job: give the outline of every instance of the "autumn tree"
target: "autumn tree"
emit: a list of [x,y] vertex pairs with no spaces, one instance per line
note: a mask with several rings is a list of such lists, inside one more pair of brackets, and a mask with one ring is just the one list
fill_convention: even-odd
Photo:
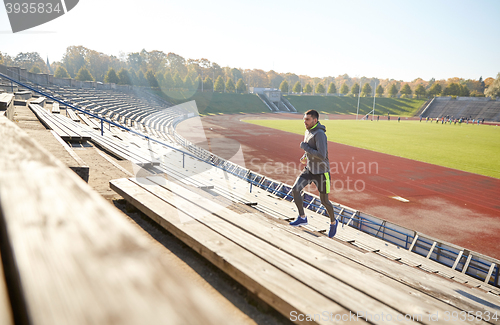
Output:
[[412,91],[409,85],[408,84],[407,82],[401,89],[400,92],[402,95],[409,96],[412,94]]
[[66,49],[64,56],[63,54],[62,62],[64,66],[68,72],[71,76],[75,76],[85,64],[85,60],[86,56],[89,51],[88,49],[82,46],[71,46]]
[[311,85],[308,82],[304,87],[303,92],[306,93],[311,93],[313,89]]
[[176,86],[173,78],[170,72],[168,72],[168,71],[164,73],[162,84],[165,89],[171,89],[176,87],[174,86]]
[[94,81],[94,79],[92,75],[90,73],[85,67],[81,67],[76,76],[75,79],[81,81]]
[[70,76],[67,71],[63,66],[58,66],[54,74],[54,77],[59,78],[70,78]]
[[324,94],[326,90],[325,89],[325,88],[322,83],[318,83],[316,86],[315,92],[319,94]]
[[433,83],[433,84],[428,91],[429,96],[435,97],[442,93],[442,88],[440,84],[438,83]]
[[[147,80],[142,70],[139,70],[137,73],[137,85],[141,86],[145,86],[144,87],[149,85]],[[182,80],[181,81],[182,83]]]
[[348,85],[344,82],[341,87],[340,92],[340,93],[344,95],[348,94],[349,90],[349,89]]
[[496,78],[488,87],[485,92],[485,95],[493,98],[500,97],[500,73],[498,73]]
[[458,83],[452,82],[451,83],[447,85],[444,89],[442,93],[445,96],[459,96],[460,94],[460,86]]
[[8,54],[0,52],[0,64],[2,64],[8,66],[12,66],[13,64],[13,60]]
[[37,74],[41,73],[41,69],[37,66],[39,65],[34,65],[29,72],[36,74]]
[[244,76],[240,70],[236,68],[232,68],[230,71],[230,73],[231,77],[235,80],[243,79]]
[[289,89],[289,86],[287,81],[285,80],[283,80],[280,85],[279,88],[282,93],[288,93]]
[[104,82],[107,83],[113,83],[117,84],[119,83],[119,79],[117,73],[116,75],[116,71],[112,68],[110,68],[106,74],[104,78]]
[[417,98],[421,98],[426,96],[426,92],[425,87],[421,84],[420,84],[416,87],[415,92],[415,96],[416,94]]
[[186,64],[186,60],[181,56],[171,52],[167,54],[166,61],[171,72],[175,73],[176,72],[180,75],[184,76],[187,72]]
[[483,81],[482,76],[481,76],[478,81],[480,85],[478,90],[476,90],[480,93],[484,93],[486,88],[485,86],[485,82]]
[[337,90],[335,85],[332,81],[329,85],[327,92],[329,94],[333,94],[337,93]]
[[213,82],[211,78],[207,76],[204,81],[203,87],[204,89],[204,91],[212,91],[214,90],[214,86]]
[[232,79],[233,78],[228,78],[228,80],[227,80],[225,85],[226,89],[226,91],[230,92],[234,92],[235,90],[235,85]]
[[147,71],[145,77],[149,86],[152,88],[158,88],[159,86],[158,82],[155,76],[153,71],[151,69]]
[[135,70],[131,68],[128,70],[128,74],[131,84],[132,85],[139,85],[139,79]]
[[37,73],[44,72],[44,73],[48,72],[48,70],[46,65],[44,61],[37,52],[20,52],[14,59],[14,65],[28,70],[29,72],[34,66],[38,66],[39,72]]
[[246,92],[246,86],[242,78],[241,78],[237,81],[236,86],[236,90],[239,94],[240,93]]
[[292,92],[297,93],[301,93],[302,91],[302,87],[300,81],[297,81],[293,87]]
[[175,88],[179,88],[179,89],[184,87],[184,83],[180,76],[178,72],[176,72],[173,77],[173,83]]
[[395,84],[392,84],[390,88],[389,89],[389,93],[390,97],[396,97],[396,96],[398,93],[399,92]]
[[362,89],[362,93],[360,94],[364,97],[367,97],[371,95],[372,91],[372,88],[369,83],[365,83]]
[[118,71],[117,77],[118,75],[118,84],[125,85],[132,85],[132,82],[129,73],[126,69],[122,68]]
[[275,72],[275,71],[272,70],[267,73],[267,75],[269,80],[269,84],[271,87],[272,88],[277,88],[280,86],[284,79],[282,76]]
[[216,80],[214,86],[214,90],[218,92],[223,92],[224,90],[224,81],[222,77],[223,76],[218,76]]
[[376,89],[376,93],[377,97],[382,97],[385,90],[384,90],[383,86],[379,84]]
[[189,90],[193,89],[194,85],[192,80],[190,76],[188,75],[186,75],[185,79],[184,77],[183,86],[184,88]]
[[198,75],[193,83],[193,89],[201,90],[202,88],[203,81],[202,80],[200,75]]
[[360,87],[358,83],[354,83],[352,87],[351,88],[351,94],[356,97],[358,96],[360,89]]
[[460,88],[459,96],[465,97],[469,97],[470,95],[470,91],[466,85],[460,85],[459,84]]

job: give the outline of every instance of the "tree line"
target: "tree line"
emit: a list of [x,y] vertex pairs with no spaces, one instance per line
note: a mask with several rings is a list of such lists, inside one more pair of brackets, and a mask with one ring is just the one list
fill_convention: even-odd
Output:
[[306,83],[304,88],[298,80],[291,89],[289,84],[286,79],[281,83],[279,89],[286,94],[290,92],[294,93],[317,94],[326,94],[332,95],[336,94],[366,97],[371,97],[375,96],[380,97],[397,97],[398,95],[404,98],[422,98],[438,96],[462,96],[466,97],[473,96],[484,96],[484,90],[487,88],[481,77],[478,83],[482,84],[481,93],[475,90],[473,94],[466,85],[455,82],[451,82],[443,86],[438,82],[433,82],[431,86],[426,88],[422,83],[417,84],[412,90],[409,83],[403,83],[399,88],[396,82],[387,84],[385,88],[382,84],[377,84],[376,80],[372,82],[369,81],[363,84],[362,89],[358,81],[350,86],[344,81],[339,90],[334,82],[330,82],[327,89],[322,82],[318,83],[314,88],[310,83]]
[[204,58],[200,59],[186,59],[177,54],[143,50],[139,52],[127,53],[120,53],[119,57],[98,52],[82,46],[69,46],[60,61],[51,62],[43,60],[37,52],[18,53],[14,58],[5,53],[0,52],[0,63],[9,66],[18,66],[35,73],[50,73],[59,78],[73,78],[84,81],[98,81],[129,85],[135,85],[168,89],[197,89],[205,91],[232,92],[245,92],[250,87],[263,87],[278,88],[285,93],[363,96],[394,97],[398,96],[423,98],[435,96],[491,96],[497,94],[494,84],[498,84],[498,78],[473,79],[452,78],[440,80],[431,79],[427,81],[420,78],[407,82],[391,79],[365,78],[350,77],[346,74],[335,77],[313,77],[291,73],[278,73],[272,70],[266,72],[259,69],[240,69],[221,66]]

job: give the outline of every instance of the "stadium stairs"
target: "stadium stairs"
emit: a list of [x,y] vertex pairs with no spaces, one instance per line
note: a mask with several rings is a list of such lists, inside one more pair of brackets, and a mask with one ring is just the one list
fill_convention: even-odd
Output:
[[[288,186],[230,162],[194,145],[175,132],[175,124],[194,115],[182,107],[171,107],[152,96],[146,98],[138,93],[54,87],[36,88],[26,85],[33,91],[55,99],[62,106],[76,111],[81,120],[77,122],[60,114],[74,130],[87,135],[102,148],[120,158],[130,160],[139,167],[135,177],[110,181],[111,187],[159,225],[176,236],[239,282],[258,297],[295,322],[301,323],[300,315],[313,315],[315,323],[329,323],[337,318],[343,319],[355,314],[361,322],[384,323],[380,315],[414,315],[413,322],[434,323],[430,315],[448,316],[470,311],[492,316],[499,313],[499,261],[399,226],[334,202],[336,217],[339,223],[337,236],[330,240],[325,234],[330,222],[317,197],[305,192],[304,206],[309,210],[309,225],[298,229],[287,225],[297,214]],[[471,323],[499,324],[498,320],[486,320],[473,317]],[[41,265],[42,270],[53,265]],[[28,288],[26,294],[38,288]],[[96,221],[89,220],[89,227]]]
[[296,108],[285,98],[281,95],[280,101],[275,103],[275,102],[270,101],[268,97],[264,94],[257,94],[257,95],[264,103],[269,109],[272,112],[297,112]]

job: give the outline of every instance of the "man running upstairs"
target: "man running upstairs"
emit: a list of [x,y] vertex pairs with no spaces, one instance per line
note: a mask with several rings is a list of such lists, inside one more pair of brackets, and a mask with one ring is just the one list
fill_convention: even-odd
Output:
[[328,195],[330,191],[330,165],[328,155],[328,146],[327,137],[325,133],[326,129],[319,121],[319,115],[317,111],[313,110],[308,110],[304,115],[303,119],[306,129],[304,139],[300,146],[305,152],[300,160],[302,164],[306,165],[303,172],[296,180],[292,190],[295,203],[299,212],[299,216],[289,225],[296,226],[307,225],[308,222],[304,212],[303,204],[302,191],[307,185],[314,183],[318,189],[320,196],[321,204],[325,207],[331,222],[328,236],[331,238],[335,236],[338,222],[335,218],[334,213],[333,206],[329,200]]

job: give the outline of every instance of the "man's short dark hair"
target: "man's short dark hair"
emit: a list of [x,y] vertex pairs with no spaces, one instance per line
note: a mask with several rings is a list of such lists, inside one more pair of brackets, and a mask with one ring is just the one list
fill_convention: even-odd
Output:
[[310,115],[313,119],[315,119],[319,120],[319,113],[315,110],[311,110],[313,109],[306,111],[305,113],[306,115]]

